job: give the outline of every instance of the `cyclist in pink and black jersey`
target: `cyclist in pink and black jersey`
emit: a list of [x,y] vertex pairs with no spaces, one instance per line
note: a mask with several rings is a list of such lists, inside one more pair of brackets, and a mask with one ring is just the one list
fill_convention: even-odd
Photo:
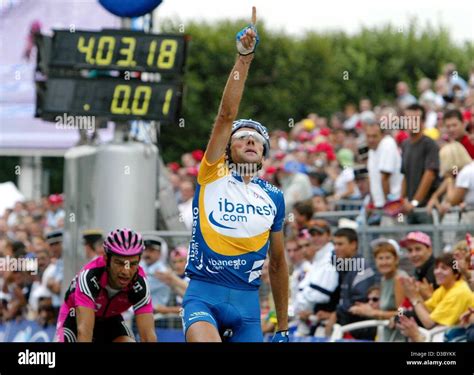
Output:
[[152,303],[149,288],[144,271],[139,265],[140,258],[144,248],[143,240],[140,234],[128,229],[118,229],[110,232],[104,243],[105,255],[97,258],[86,264],[73,280],[65,295],[65,301],[61,307],[57,325],[56,340],[62,342],[135,342],[134,335],[125,323],[121,314],[132,306],[136,317],[136,324],[142,342],[156,342]]

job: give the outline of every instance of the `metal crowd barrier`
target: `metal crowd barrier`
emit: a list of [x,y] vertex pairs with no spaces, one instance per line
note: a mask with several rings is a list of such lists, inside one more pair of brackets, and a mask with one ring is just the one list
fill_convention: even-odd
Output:
[[[334,324],[333,331],[331,337],[329,341],[332,342],[338,341],[342,339],[345,333],[353,331],[358,329],[367,328],[377,327],[379,333],[381,329],[388,326],[390,321],[388,320],[365,320],[342,326],[338,324]],[[428,330],[422,327],[418,327],[419,331],[425,338],[424,342],[442,342],[444,337],[445,332],[453,327],[443,326],[438,326]]]
[[[431,211],[432,224],[415,224],[397,223],[391,226],[371,225],[368,224],[366,215],[361,211],[352,210],[348,211],[334,211],[315,214],[314,218],[324,219],[330,222],[336,219],[344,218],[356,221],[357,225],[357,231],[359,235],[359,248],[363,256],[367,259],[371,259],[371,253],[370,242],[374,239],[380,237],[387,237],[399,240],[410,231],[423,231],[430,235],[433,243],[433,247],[434,255],[437,256],[441,254],[444,247],[442,239],[443,232],[450,232],[461,233],[461,236],[457,236],[458,240],[462,240],[466,232],[474,231],[474,223],[464,224],[460,223],[452,224],[445,224],[441,223],[440,215],[436,209]],[[425,208],[415,208],[414,213],[425,213],[429,215]],[[447,213],[460,213],[461,211],[458,207],[454,207]],[[383,214],[383,210],[376,210],[377,213]],[[472,210],[465,210],[462,212],[469,212]],[[338,229],[334,225],[333,230]]]

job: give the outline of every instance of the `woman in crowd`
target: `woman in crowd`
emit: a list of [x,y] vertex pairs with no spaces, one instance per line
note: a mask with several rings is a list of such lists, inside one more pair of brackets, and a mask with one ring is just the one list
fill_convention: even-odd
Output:
[[[431,329],[438,325],[445,326],[453,326],[460,323],[461,317],[468,311],[470,307],[474,307],[474,295],[460,273],[456,260],[452,253],[445,253],[436,259],[434,273],[439,286],[434,292],[431,298],[424,302],[415,285],[414,280],[410,278],[402,279],[402,283],[406,295],[410,300],[416,314],[423,327],[427,329]],[[404,334],[413,341],[425,341],[418,329],[414,329],[415,320],[413,318],[401,317],[400,322],[397,326],[401,331]]]
[[[371,243],[373,250],[376,266],[378,271],[381,275],[379,308],[375,308],[369,303],[363,303],[352,306],[350,310],[352,313],[374,319],[386,320],[394,317],[397,313],[397,309],[401,304],[405,297],[400,278],[408,276],[405,271],[398,269],[400,248],[396,240],[380,238]],[[377,341],[399,341],[403,338],[396,330],[389,328],[384,328],[381,336]]]

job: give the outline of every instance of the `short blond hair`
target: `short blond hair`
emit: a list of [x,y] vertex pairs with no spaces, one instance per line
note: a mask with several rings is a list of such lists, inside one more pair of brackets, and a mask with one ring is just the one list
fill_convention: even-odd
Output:
[[472,162],[472,159],[463,145],[455,141],[456,142],[451,142],[443,146],[439,152],[440,164],[440,175],[442,176],[457,169],[457,173],[468,164]]

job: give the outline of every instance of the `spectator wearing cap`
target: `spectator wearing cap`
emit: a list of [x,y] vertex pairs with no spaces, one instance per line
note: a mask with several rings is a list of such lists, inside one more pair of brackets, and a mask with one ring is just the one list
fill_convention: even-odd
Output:
[[[408,279],[402,279],[402,281],[406,294],[414,308],[414,310],[423,327],[427,329],[431,329],[437,325],[446,326],[453,326],[459,323],[462,315],[468,311],[470,307],[474,307],[474,295],[465,281],[462,277],[456,264],[455,259],[451,253],[445,253],[436,259],[435,264],[435,274],[436,280],[439,286],[428,300],[424,301],[412,280]],[[419,341],[417,337],[410,330],[409,337],[414,341]],[[403,329],[404,322],[402,320],[399,327]]]
[[88,262],[96,258],[104,255],[105,253],[103,245],[104,239],[103,235],[103,231],[99,229],[91,229],[83,231],[83,241],[86,258]]
[[193,221],[192,205],[195,189],[194,185],[191,181],[185,180],[180,183],[180,189],[181,203],[177,205],[180,215],[180,219],[185,225],[188,230],[191,230]]
[[48,197],[49,209],[46,214],[47,220],[47,226],[54,229],[60,227],[63,222],[65,216],[65,212],[62,207],[63,203],[63,199],[62,195],[58,194],[53,194]]
[[196,163],[200,163],[201,162],[204,155],[204,151],[200,149],[197,149],[193,151],[192,150],[191,154]]
[[307,232],[313,245],[306,249],[311,260],[311,268],[299,285],[295,303],[295,313],[304,324],[299,326],[300,334],[308,333],[303,328],[309,324],[308,319],[311,315],[316,314],[320,311],[330,312],[335,310],[335,305],[336,291],[338,284],[339,276],[332,262],[334,247],[331,241],[330,224],[323,220],[316,220]]
[[315,146],[309,147],[308,151],[310,155],[310,163],[316,167],[319,172],[324,172],[324,168],[336,160],[336,154],[334,153],[334,149],[331,143],[323,141],[319,143]]
[[430,216],[425,212],[415,213],[413,210],[418,207],[425,207],[432,195],[438,187],[439,183],[438,175],[440,167],[439,156],[439,148],[433,140],[423,134],[425,117],[425,112],[424,108],[417,104],[413,104],[405,110],[405,116],[408,120],[410,138],[402,144],[402,163],[401,172],[405,175],[402,181],[401,196],[405,198],[404,205],[404,210],[407,215],[408,224],[424,224],[432,221]]
[[[145,249],[140,264],[146,274],[154,307],[154,311],[163,313],[170,300],[171,289],[167,284],[160,280],[159,273],[169,272],[166,263],[166,256],[163,256],[162,249],[166,250],[167,246],[165,241],[161,237],[155,236],[144,236]],[[163,251],[164,253],[168,251]]]
[[42,279],[42,283],[53,295],[53,305],[60,308],[61,302],[60,294],[64,271],[64,265],[62,257],[62,253],[63,249],[62,245],[63,237],[63,230],[55,230],[50,232],[46,236],[46,241],[49,246],[49,250],[51,258],[51,262],[44,272]]
[[[402,303],[405,298],[404,291],[399,277],[409,277],[405,271],[399,269],[400,248],[397,242],[392,239],[380,238],[371,242],[376,267],[381,276],[380,285],[380,296],[379,309],[374,309],[369,303],[358,303],[350,308],[351,313],[373,319],[387,320],[393,317],[397,314],[398,308]],[[404,341],[403,336],[396,330],[385,327],[377,341]]]
[[433,254],[431,238],[425,233],[418,231],[414,232],[410,232],[405,238],[400,241],[400,245],[406,249],[409,261],[415,268],[414,275],[415,279],[424,299],[430,298],[433,290],[438,287],[434,274],[435,260]]
[[[339,228],[333,235],[333,240],[335,251],[335,255],[336,265],[342,264],[342,267],[336,267],[339,274],[339,285],[337,292],[340,297],[339,302],[336,309],[335,318],[329,318],[331,322],[337,321],[340,325],[344,325],[367,319],[351,313],[350,308],[360,302],[367,302],[367,297],[369,288],[376,283],[376,277],[374,272],[370,267],[366,265],[362,256],[358,254],[358,236],[355,230],[351,228]],[[371,329],[354,330],[351,334],[353,338],[360,339],[373,340],[375,336],[375,331]]]
[[376,208],[382,208],[387,201],[399,199],[401,194],[401,187],[403,176],[401,173],[401,155],[394,139],[389,135],[385,135],[381,127],[378,123],[366,124],[364,129],[368,147],[369,149],[367,166],[369,177],[371,198],[373,203]]
[[299,201],[310,199],[312,196],[312,188],[310,180],[306,173],[306,169],[304,165],[294,160],[289,160],[284,163],[283,168],[278,171],[277,176],[279,182],[285,199],[286,214],[289,214],[293,208],[294,204]]

